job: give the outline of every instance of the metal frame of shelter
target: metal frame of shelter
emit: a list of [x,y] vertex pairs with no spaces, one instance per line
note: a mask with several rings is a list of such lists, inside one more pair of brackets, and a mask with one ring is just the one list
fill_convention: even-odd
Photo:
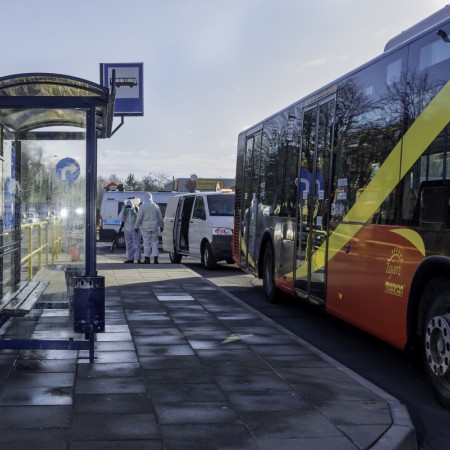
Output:
[[[86,80],[64,75],[44,73],[25,73],[0,78],[0,125],[12,132],[16,141],[23,139],[57,139],[80,139],[81,135],[85,137],[86,143],[86,200],[85,205],[86,217],[85,240],[85,281],[96,276],[96,190],[97,168],[97,139],[111,137],[114,113],[115,85],[109,90],[105,87]],[[90,324],[80,328],[87,339],[78,341],[74,340],[60,341],[53,340],[0,339],[0,348],[88,349],[91,362],[94,356],[95,330]],[[66,126],[84,128],[83,132],[55,131]],[[104,299],[93,299],[102,307],[104,316]],[[39,128],[55,127],[40,132]]]

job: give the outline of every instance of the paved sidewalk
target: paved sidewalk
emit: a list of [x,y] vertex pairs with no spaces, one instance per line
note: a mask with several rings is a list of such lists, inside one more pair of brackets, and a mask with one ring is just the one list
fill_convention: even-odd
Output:
[[[100,254],[97,267],[100,275],[105,276],[106,296],[106,333],[98,334],[94,364],[89,363],[87,351],[53,350],[22,350],[17,358],[16,351],[0,352],[0,449],[140,450],[145,449],[343,449],[416,449],[416,438],[407,411],[398,401],[246,305],[239,300],[182,265],[126,265]],[[59,334],[44,324],[47,316],[64,313],[56,309],[43,312],[38,326],[42,333]]]

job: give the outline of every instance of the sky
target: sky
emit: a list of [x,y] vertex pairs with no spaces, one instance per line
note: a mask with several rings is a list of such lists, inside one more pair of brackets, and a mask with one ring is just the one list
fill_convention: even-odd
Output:
[[[388,40],[446,5],[450,0],[286,0],[20,0],[12,1],[2,0],[1,53],[0,76],[34,72],[56,73],[78,77],[100,84],[100,63],[144,63],[144,116],[128,117],[112,137],[98,142],[98,174],[106,178],[113,174],[123,180],[131,173],[138,180],[145,176],[165,175],[168,179],[189,177],[194,174],[201,178],[235,178],[237,138],[240,132],[381,54]],[[114,129],[121,119],[115,118]]]

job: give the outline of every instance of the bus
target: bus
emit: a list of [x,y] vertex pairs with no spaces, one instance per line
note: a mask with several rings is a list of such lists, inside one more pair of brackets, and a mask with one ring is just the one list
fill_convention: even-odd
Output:
[[265,295],[272,303],[286,293],[309,302],[398,348],[420,354],[433,389],[443,407],[450,409],[450,54],[450,7],[446,7],[389,41],[380,56],[249,128],[238,136],[233,241],[233,260],[241,269],[262,279]]

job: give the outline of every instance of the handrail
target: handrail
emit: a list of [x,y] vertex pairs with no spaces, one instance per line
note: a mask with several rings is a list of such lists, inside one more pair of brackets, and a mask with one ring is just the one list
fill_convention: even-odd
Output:
[[[45,256],[45,265],[49,265],[49,256],[51,252],[51,262],[52,264],[58,259],[61,252],[62,239],[61,228],[61,221],[56,219],[52,219],[49,221],[44,221],[26,224],[22,224],[21,228],[28,237],[28,251],[26,255],[22,257],[20,262],[22,266],[28,263],[28,279],[32,280],[34,276],[33,269],[33,264],[34,256],[37,256],[37,263],[38,269],[41,269],[43,264],[43,256]],[[38,232],[37,237],[37,247],[34,248],[33,232],[36,227]],[[49,228],[50,224],[52,225],[51,230],[51,239],[49,239]]]

